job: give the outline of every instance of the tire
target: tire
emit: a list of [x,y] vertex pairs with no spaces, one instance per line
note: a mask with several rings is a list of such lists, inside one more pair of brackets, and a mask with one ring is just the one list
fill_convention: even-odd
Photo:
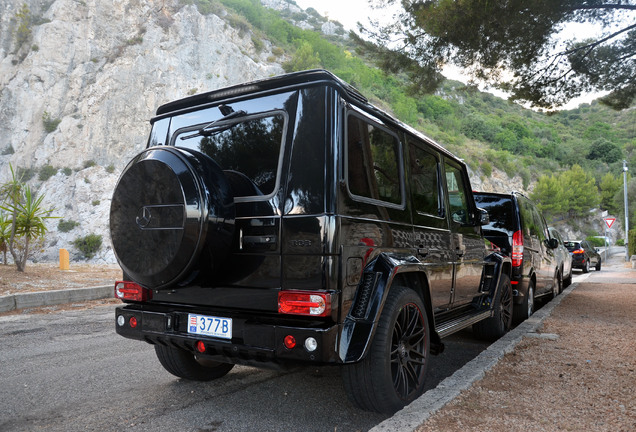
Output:
[[570,286],[572,282],[572,269],[571,267],[569,275],[563,281],[563,287],[561,288],[566,288]]
[[590,269],[589,262],[589,260],[586,260],[584,265],[582,269],[583,273],[589,273]]
[[218,362],[197,360],[194,354],[186,351],[182,349],[160,345],[155,345],[155,351],[158,359],[162,366],[170,373],[180,378],[196,381],[209,381],[220,378],[226,375],[235,365],[231,364]]
[[556,298],[562,291],[563,281],[562,276],[562,272],[558,270],[553,281],[552,296],[552,298]]
[[596,271],[600,271],[601,269],[601,259],[599,259],[596,265],[595,270]]
[[522,322],[531,316],[534,312],[534,285],[532,281],[530,281],[528,286],[528,290],[521,304],[515,304],[513,311],[513,322],[518,324],[518,323]]
[[[148,148],[136,156],[122,172],[112,197],[110,213],[110,230],[114,253],[125,274],[134,281],[152,289],[171,286],[186,278],[201,267],[207,271],[221,268],[223,262],[229,254],[234,229],[235,209],[231,187],[222,170],[212,159],[201,153],[188,149],[169,146],[157,146]],[[204,263],[199,263],[199,258],[205,252],[206,259]]]
[[406,287],[396,286],[389,293],[379,320],[378,326],[368,352],[364,359],[357,363],[344,366],[342,370],[343,383],[347,394],[351,402],[361,409],[388,414],[392,414],[417,398],[423,393],[426,374],[429,362],[430,332],[426,311],[421,299],[414,291]]
[[492,317],[477,323],[473,325],[473,332],[478,338],[486,340],[495,340],[499,338],[509,331],[512,325],[513,309],[513,304],[512,287],[508,275],[501,275],[498,289],[494,301],[494,313]]

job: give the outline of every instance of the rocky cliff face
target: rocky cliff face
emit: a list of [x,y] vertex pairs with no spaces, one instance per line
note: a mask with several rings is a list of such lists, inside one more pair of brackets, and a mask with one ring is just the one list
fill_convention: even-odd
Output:
[[[115,262],[108,231],[110,200],[119,174],[129,160],[145,147],[150,119],[160,104],[192,94],[282,73],[281,58],[273,62],[272,46],[265,40],[255,46],[250,33],[232,28],[226,19],[227,13],[219,7],[212,14],[204,15],[182,0],[0,0],[0,183],[10,179],[9,165],[32,173],[31,186],[45,196],[44,207],[54,207],[56,217],[80,223],[68,233],[58,231],[58,220],[49,221],[45,246],[33,258],[37,260],[56,261],[59,248],[69,249],[72,259],[81,259],[79,253],[72,244],[74,239],[90,234],[101,235],[104,243],[94,262]],[[277,10],[301,27],[319,30],[327,34],[344,34],[342,27],[313,13],[308,14],[286,0],[263,0],[263,4]],[[482,178],[476,173],[471,173],[474,189],[502,191],[522,190],[521,180],[514,184],[504,174],[495,172],[490,178]],[[40,175],[43,167],[51,167],[58,172],[50,177]]]
[[[216,14],[202,15],[193,5],[185,6],[178,0],[53,0],[0,0],[0,137],[0,182],[7,181],[10,175],[9,164],[36,173],[29,183],[46,197],[44,205],[56,208],[55,215],[80,223],[70,233],[58,233],[56,220],[50,221],[45,248],[35,259],[56,261],[59,248],[67,248],[77,259],[77,252],[72,245],[73,239],[91,233],[102,235],[104,243],[96,261],[115,262],[107,229],[111,194],[119,174],[129,159],[145,147],[151,117],[160,104],[195,93],[282,73],[280,64],[266,61],[272,56],[270,45],[264,40],[264,48],[256,49],[250,36],[234,29],[223,19],[225,12],[221,9]],[[44,181],[38,180],[39,170],[47,164],[59,170],[56,174]],[[30,17],[24,18],[25,3]]]

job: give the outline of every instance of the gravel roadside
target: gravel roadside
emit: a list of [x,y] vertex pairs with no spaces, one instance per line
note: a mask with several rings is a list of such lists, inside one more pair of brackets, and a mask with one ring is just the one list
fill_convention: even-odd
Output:
[[616,255],[608,261],[600,272],[591,272],[585,280],[574,285],[534,334],[527,334],[512,352],[505,355],[484,377],[422,423],[416,430],[420,432],[437,431],[614,431],[636,431],[636,341],[636,271],[624,266],[624,255]]

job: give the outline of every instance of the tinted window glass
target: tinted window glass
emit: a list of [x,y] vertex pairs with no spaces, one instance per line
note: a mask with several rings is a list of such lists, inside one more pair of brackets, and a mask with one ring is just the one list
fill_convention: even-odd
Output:
[[410,176],[413,194],[413,204],[416,211],[437,216],[441,214],[439,199],[438,174],[438,162],[435,156],[413,145],[410,145]]
[[534,221],[534,225],[536,228],[536,234],[541,241],[545,240],[550,236],[546,231],[547,229],[544,221],[541,215],[539,214],[537,209],[533,205],[532,209],[532,213]]
[[246,185],[235,190],[235,196],[269,195],[275,190],[285,119],[284,114],[276,114],[267,116],[246,118],[234,123],[224,123],[220,122],[213,126],[219,130],[208,136],[198,136],[182,139],[193,134],[192,128],[180,133],[177,137],[175,142],[177,146],[186,147],[207,154],[224,170],[235,171],[236,175],[244,178]]
[[401,204],[402,202],[399,162],[399,142],[396,136],[353,115],[349,115],[347,127],[347,153],[348,184],[350,192],[354,195],[384,201],[395,204]]
[[537,216],[531,203],[526,199],[520,196],[517,197],[524,236],[528,236],[536,238],[544,238],[542,227],[540,220]]
[[448,190],[449,208],[453,221],[464,224],[469,223],[469,210],[464,182],[461,170],[458,168],[448,164],[446,164],[446,182]]
[[513,203],[511,197],[505,197],[492,195],[492,196],[476,194],[475,199],[477,206],[484,209],[488,212],[490,221],[488,225],[483,226],[484,233],[512,235],[515,230],[515,213]]
[[559,244],[562,244],[563,242],[562,238],[557,230],[549,230],[551,238],[552,238],[556,239]]

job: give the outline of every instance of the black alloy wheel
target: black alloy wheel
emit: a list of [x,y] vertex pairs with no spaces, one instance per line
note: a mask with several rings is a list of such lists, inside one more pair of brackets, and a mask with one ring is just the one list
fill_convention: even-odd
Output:
[[513,303],[512,286],[509,277],[504,274],[500,275],[499,287],[494,299],[493,317],[481,321],[473,325],[473,330],[476,336],[482,339],[489,340],[495,340],[502,336],[510,330],[513,320]]
[[426,311],[421,299],[413,290],[402,286],[394,286],[389,293],[373,340],[365,358],[357,363],[345,366],[342,371],[344,387],[351,402],[365,410],[388,414],[392,414],[413,401],[423,393],[430,348],[430,330]]
[[394,389],[401,399],[406,400],[416,391],[420,384],[423,369],[426,363],[426,359],[423,354],[426,343],[426,324],[423,320],[422,310],[416,303],[410,303],[403,306],[400,310],[394,326],[391,344],[391,371]]

